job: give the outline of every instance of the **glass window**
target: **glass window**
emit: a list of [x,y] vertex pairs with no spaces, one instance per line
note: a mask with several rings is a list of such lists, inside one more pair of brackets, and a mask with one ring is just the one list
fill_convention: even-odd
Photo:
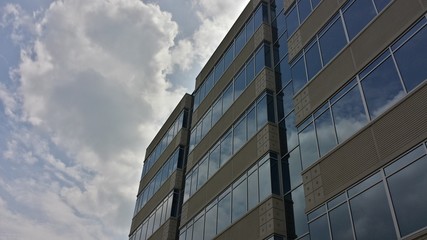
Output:
[[246,33],[245,28],[243,28],[235,40],[235,51],[236,55],[238,54],[245,45],[246,41]]
[[159,228],[161,224],[160,219],[161,221],[162,211],[162,207],[159,207],[156,211],[155,216],[154,231],[158,229]]
[[211,120],[212,112],[209,110],[203,119],[202,130],[202,138],[204,137],[211,128],[211,122],[212,124]]
[[317,6],[320,2],[322,0],[311,0],[313,9],[316,7],[317,7]]
[[307,83],[307,79],[306,74],[304,63],[304,58],[302,55],[291,68],[292,77],[293,81],[292,80],[295,94],[296,93]]
[[281,88],[287,85],[291,79],[291,73],[290,66],[289,66],[287,58],[285,58],[276,66],[275,70],[276,74],[276,78],[280,80],[278,81],[276,81],[280,84],[279,88]]
[[381,12],[385,7],[386,6],[389,4],[390,0],[374,0],[376,7],[378,12]]
[[300,23],[302,23],[307,17],[311,12],[311,9],[310,0],[299,0],[297,6],[298,4],[298,9],[299,13]]
[[289,37],[292,36],[292,35],[298,27],[299,25],[297,9],[295,4],[292,9],[291,9],[286,17],[286,20],[288,32]]
[[284,157],[284,164],[288,171],[285,171],[284,180],[285,192],[287,192],[296,187],[302,183],[302,176],[301,174],[302,170],[301,159],[300,155],[299,148],[296,148],[289,153],[289,154]]
[[338,142],[341,143],[344,141],[354,133],[363,127],[367,122],[367,118],[366,114],[361,97],[359,87],[354,87],[335,103],[332,106],[332,111],[334,119],[336,132],[338,138]]
[[140,240],[145,239],[146,239],[146,236],[148,224],[149,223],[145,222],[144,223],[142,227],[141,234],[139,239],[137,237],[136,240],[137,240],[142,239]]
[[214,105],[212,109],[212,125],[213,125],[219,120],[222,115],[222,99],[219,99]]
[[252,209],[254,207],[259,203],[258,184],[258,175],[257,166],[253,167],[256,169],[254,172],[249,175],[248,180],[248,184],[249,188],[248,189],[248,209]]
[[192,173],[191,186],[190,195],[192,195],[197,191],[197,187],[198,173],[198,169],[196,166],[193,171],[192,169]]
[[310,223],[309,225],[311,240],[321,240],[330,239],[328,223],[326,215],[323,215],[323,216]]
[[206,88],[206,96],[208,92],[209,93],[212,88],[214,84],[213,73],[211,72],[207,78],[205,82]]
[[202,122],[201,122],[197,125],[196,134],[196,145],[200,142],[203,136],[202,133]]
[[243,68],[242,70],[236,77],[234,81],[234,99],[237,99],[243,91],[245,88],[245,72]]
[[286,134],[287,136],[286,142],[288,151],[292,149],[298,145],[298,136],[297,129],[295,126],[295,113],[293,112],[291,112],[285,119]]
[[222,139],[221,144],[221,159],[220,166],[222,166],[228,161],[232,154],[232,136],[231,131]]
[[246,144],[246,118],[243,117],[241,121],[234,126],[233,137],[233,144],[234,152],[236,152],[242,147],[245,142]]
[[154,215],[151,215],[148,220],[147,236],[147,237],[152,235],[153,231],[154,219]]
[[313,221],[312,220],[317,218],[322,215],[326,212],[326,208],[325,204],[322,204],[322,205],[313,211],[308,214],[307,215],[309,221]]
[[245,174],[242,178],[244,179],[239,185],[234,187],[233,191],[232,212],[232,220],[233,222],[237,220],[246,213],[247,209],[247,185],[246,176]]
[[208,175],[208,166],[209,162],[207,156],[206,154],[206,156],[202,161],[199,167],[198,168],[198,188],[199,188],[207,181]]
[[377,173],[369,177],[353,187],[348,190],[348,194],[350,198],[351,197],[354,196],[368,188],[381,181],[381,176],[379,172],[377,172]]
[[224,58],[220,58],[222,59],[216,64],[214,72],[215,70],[214,79],[216,83],[220,78],[222,75],[224,71]]
[[203,239],[204,229],[204,215],[201,216],[201,217],[194,222],[193,227],[193,239],[198,239],[202,240]]
[[259,187],[260,201],[264,200],[266,198],[270,195],[271,195],[271,191],[272,187],[271,186],[271,175],[270,160],[267,161],[259,167]]
[[263,11],[262,6],[264,5],[260,5],[254,15],[254,21],[255,31],[263,22]]
[[264,68],[265,64],[265,54],[264,47],[261,47],[257,52],[255,56],[255,75],[256,75]]
[[184,194],[184,200],[182,201],[186,202],[190,196],[191,188],[191,171],[186,177],[185,183]]
[[310,79],[312,78],[318,73],[322,66],[321,67],[321,62],[318,45],[317,41],[315,41],[313,45],[306,51],[305,60],[306,58],[307,71],[308,79]]
[[329,212],[329,216],[331,229],[332,237],[335,240],[352,240],[353,238],[352,228],[350,219],[348,206],[347,203],[345,203],[334,209]]
[[384,185],[380,183],[376,185],[350,200],[350,203],[353,220],[355,234],[357,239],[371,240],[382,239],[396,239],[396,236],[390,211],[387,201]]
[[254,33],[254,17],[252,16],[248,21],[246,24],[246,39],[249,40]]
[[247,62],[246,67],[246,84],[248,85],[251,83],[255,76],[254,64],[254,60],[253,56],[250,60],[250,61]]
[[267,108],[267,98],[265,95],[262,99],[257,102],[257,128],[258,130],[262,128],[267,122],[268,115]]
[[223,112],[224,114],[229,107],[230,107],[233,102],[233,84],[230,84],[228,88],[225,90],[222,98],[223,102]]
[[219,201],[218,206],[218,218],[217,233],[220,233],[226,228],[230,225],[231,221],[231,194],[229,193]]
[[248,139],[249,139],[255,134],[257,129],[256,126],[256,114],[254,106],[249,112],[247,115],[247,127]]
[[230,65],[234,58],[234,43],[232,43],[228,49],[224,56],[224,69],[227,69]]
[[210,152],[209,165],[209,178],[219,169],[220,165],[220,145],[219,145]]
[[[287,35],[288,34],[283,34],[286,30],[286,23],[285,16],[282,12],[281,14],[279,14],[272,24],[275,29],[276,27],[277,31],[273,31],[274,39],[277,39],[278,35],[279,36],[285,40],[278,40],[283,42],[286,41]],[[282,45],[281,47],[281,51],[288,51],[282,48],[286,47],[287,46]],[[283,54],[282,56],[284,56]]]
[[323,61],[323,65],[326,65],[347,43],[346,37],[345,36],[343,27],[339,17],[325,30],[325,32],[320,36],[319,41],[320,47]]
[[387,177],[388,176],[396,172],[412,162],[417,159],[426,154],[424,147],[422,145],[418,147],[405,154],[405,155],[400,157],[399,159],[383,169],[385,173]]
[[301,185],[289,194],[285,195],[285,211],[289,217],[287,217],[287,222],[286,220],[288,236],[295,236],[295,238],[302,236],[308,232],[307,218],[305,212],[305,199],[304,195],[303,186]]
[[282,119],[283,117],[288,115],[293,109],[293,89],[292,84],[290,84],[284,88],[283,91],[278,94],[281,103],[283,103],[279,106],[283,107],[283,112],[282,116],[279,116],[279,119]]
[[274,45],[275,51],[274,58],[275,62],[279,62],[282,58],[288,54],[287,38],[287,34],[283,34]]
[[329,108],[328,110],[321,114],[315,121],[317,137],[319,146],[320,156],[324,155],[335,146],[336,146],[336,138],[331,115]]
[[313,124],[311,123],[303,130],[299,133],[300,150],[301,154],[303,169],[305,169],[312,164],[318,159],[318,153],[316,140],[316,136],[314,130]]
[[[189,225],[191,226],[188,226],[186,233],[186,240],[190,240],[194,239],[192,237],[193,230],[191,229],[193,229],[193,225]],[[195,240],[197,240],[196,238]]]
[[347,31],[350,40],[354,38],[376,15],[376,12],[372,0],[356,0],[344,11],[343,15],[347,29]]
[[[372,119],[375,118],[382,113],[391,106],[402,97],[406,94],[405,93],[401,84],[400,80],[393,62],[391,58],[390,57],[374,70],[362,81],[362,85],[364,92],[369,112]],[[382,91],[378,91],[379,88]]]
[[204,239],[208,240],[209,239],[213,239],[215,235],[216,237],[217,218],[217,205],[214,205],[213,207],[206,212],[206,219]]
[[407,91],[411,91],[413,89],[426,79],[427,79],[427,61],[425,61],[425,57],[427,54],[427,44],[425,44],[427,41],[427,27],[424,26],[424,28],[414,36],[399,49],[395,53],[395,58],[406,87]]
[[427,226],[427,205],[425,204],[427,201],[427,182],[427,175],[425,174],[427,170],[427,156],[425,156],[388,178],[389,188],[400,230],[402,236],[405,236],[415,231]]

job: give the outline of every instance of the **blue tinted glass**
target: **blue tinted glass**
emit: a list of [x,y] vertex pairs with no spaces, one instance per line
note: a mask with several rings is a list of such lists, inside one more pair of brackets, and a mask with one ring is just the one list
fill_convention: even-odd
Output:
[[222,99],[218,99],[220,100],[216,102],[213,107],[212,112],[212,125],[214,125],[219,119],[222,115]]
[[290,214],[288,219],[293,220],[293,222],[289,221],[286,222],[288,235],[298,237],[302,236],[308,232],[307,218],[305,212],[305,199],[304,194],[303,187],[302,185],[296,189],[290,194],[285,195],[285,207],[287,214]]
[[197,108],[199,105],[200,99],[200,95],[198,91],[196,94],[195,92],[194,99],[194,109],[198,109]]
[[[248,195],[247,186],[247,182],[245,178],[239,185],[234,187],[232,194],[233,194],[232,199],[232,222],[234,222],[244,215],[246,213],[247,209],[247,193]],[[243,176],[244,178],[247,176]]]
[[326,215],[323,215],[323,216],[317,219],[309,224],[309,228],[310,232],[311,240],[321,240],[330,239],[329,232],[328,223]]
[[212,176],[218,170],[220,166],[220,146],[218,145],[215,149],[210,152],[209,161],[209,171],[208,178]]
[[284,7],[284,1],[282,0],[274,0],[273,3],[273,7],[275,8],[275,12],[278,14]]
[[259,189],[260,201],[262,201],[271,194],[272,190],[271,185],[271,174],[270,161],[268,160],[259,167]]
[[229,193],[223,198],[219,201],[218,206],[218,219],[220,219],[220,221],[218,221],[217,230],[218,233],[222,232],[225,228],[229,226],[231,222],[231,194]]
[[263,14],[262,5],[260,5],[254,15],[254,28],[255,30],[259,28],[258,27],[263,23]]
[[248,139],[249,139],[255,134],[257,129],[256,126],[256,116],[255,108],[252,108],[247,115],[247,125]]
[[299,0],[297,6],[298,4],[298,9],[299,13],[300,23],[302,23],[307,17],[311,12],[311,9],[310,0]]
[[257,102],[257,110],[256,108],[257,114],[257,128],[258,130],[262,128],[267,122],[268,117],[267,106],[267,99],[265,95],[262,99]]
[[246,37],[247,41],[249,40],[254,33],[254,19],[252,16],[248,21],[246,25]]
[[204,158],[206,159],[203,159],[199,167],[198,176],[198,188],[199,188],[207,181],[208,175],[208,166],[209,162],[207,157]]
[[248,209],[251,209],[256,206],[259,202],[259,198],[258,187],[259,189],[258,182],[258,171],[256,170],[251,174],[249,175],[248,180],[248,184],[249,188],[248,189]]
[[276,63],[280,61],[286,54],[287,56],[288,51],[287,42],[287,35],[285,34],[283,34],[276,43],[274,47],[275,47],[275,54],[274,58]]
[[318,152],[317,148],[316,137],[313,124],[309,124],[308,127],[307,127],[298,134],[299,138],[300,145],[300,149],[302,161],[303,169],[305,169],[313,163],[318,159]]
[[316,75],[318,73],[322,66],[321,67],[321,62],[317,40],[306,52],[305,58],[306,60],[307,69],[308,79],[310,79]]
[[352,197],[363,191],[368,188],[381,181],[381,176],[379,172],[378,172],[364,180],[356,185],[349,189],[348,192],[349,197]]
[[264,68],[265,64],[265,56],[264,47],[261,47],[258,51],[255,56],[255,75],[256,75]]
[[427,61],[425,60],[427,53],[427,27],[425,27],[414,36],[399,49],[395,53],[395,58],[406,87],[408,91],[412,90],[427,78]]
[[216,83],[220,78],[222,75],[224,71],[224,60],[222,57],[221,59],[217,64],[215,67],[215,70],[214,79]]
[[205,239],[213,239],[216,234],[217,216],[217,205],[214,205],[213,207],[206,212],[205,226],[205,233],[204,235]]
[[247,62],[246,67],[246,82],[248,86],[252,80],[253,80],[255,76],[254,63],[254,58],[251,58],[251,60]]
[[246,142],[246,118],[243,118],[238,124],[234,126],[233,137],[233,146],[234,152],[237,152]]
[[203,239],[204,227],[204,216],[202,216],[194,222],[193,227],[193,239]]
[[286,20],[288,32],[288,36],[290,37],[295,31],[297,29],[299,25],[297,9],[295,5],[293,5],[295,6],[291,9],[286,17]]
[[234,44],[235,43],[231,44],[224,56],[224,69],[227,69],[230,65],[234,58]]
[[317,7],[317,6],[320,2],[322,0],[311,0],[313,9]]
[[304,59],[302,56],[291,68],[292,77],[293,81],[294,93],[297,93],[307,82],[306,71],[305,73]]
[[190,196],[194,194],[197,190],[198,173],[198,169],[196,166],[192,172],[191,183]]
[[383,169],[385,173],[387,177],[388,176],[396,172],[412,162],[413,161],[417,159],[426,154],[424,147],[422,145],[410,151],[410,152],[405,154],[405,155],[400,157],[399,159]]
[[387,201],[384,185],[380,183],[350,200],[350,204],[353,220],[354,228],[357,239],[371,240],[384,239],[396,239],[396,236],[390,211]]
[[237,99],[243,91],[245,87],[245,73],[244,68],[237,76],[234,81],[234,99]]
[[315,120],[316,130],[319,147],[320,155],[321,156],[325,155],[330,150],[337,144],[336,139],[335,132],[330,111],[328,110]]
[[389,4],[390,0],[374,0],[376,7],[379,13],[380,12],[386,7],[384,6],[387,6]]
[[391,176],[388,180],[390,191],[400,229],[401,235],[405,236],[415,231],[427,226],[427,207],[425,203],[427,202],[427,192],[421,189],[427,189],[427,176],[425,173],[427,170],[427,156],[424,157],[415,162],[397,173]]
[[325,65],[345,46],[347,42],[346,38],[344,34],[344,30],[339,17],[335,22],[333,22],[329,29],[327,29],[325,33],[321,36],[320,35],[319,41],[321,52],[322,53],[323,65]]
[[220,166],[222,166],[228,161],[232,154],[232,135],[230,131],[222,140],[221,143],[221,159]]
[[284,58],[280,63],[275,69],[276,73],[276,78],[280,79],[278,83],[280,84],[279,88],[286,86],[291,79],[291,72],[290,67],[288,63],[287,58]]
[[209,111],[208,112],[204,118],[203,117],[202,130],[202,137],[204,137],[210,129],[211,127],[211,118],[212,114],[211,113],[213,112]]
[[354,38],[376,15],[376,12],[372,2],[372,0],[356,0],[343,14],[349,37],[350,40]]
[[[272,24],[276,31],[274,31],[275,40],[278,36],[280,36],[285,32],[286,28],[286,23],[285,16],[282,12],[281,14],[279,14]],[[284,38],[286,38],[286,34],[284,34]]]
[[332,236],[333,239],[346,240],[353,240],[353,237],[351,223],[350,219],[348,206],[347,203],[345,203],[336,208],[329,212],[330,224]]
[[236,55],[239,53],[244,46],[246,42],[246,33],[245,28],[243,28],[235,40],[235,51]]
[[224,114],[229,107],[230,107],[233,102],[233,86],[231,83],[228,88],[224,91],[224,93],[222,97],[223,105],[223,112]]
[[296,148],[286,156],[285,157],[285,165],[288,170],[289,171],[284,171],[285,175],[285,192],[287,192],[294,188],[302,183],[302,176],[301,174],[302,170],[301,159],[300,155],[299,148]]
[[353,87],[352,89],[334,104],[332,106],[332,110],[334,118],[336,133],[337,131],[338,142],[341,143],[366,124],[367,120],[366,114],[361,97],[360,92],[358,87]]
[[[375,118],[382,113],[391,106],[402,97],[405,95],[400,80],[393,62],[391,58],[389,58],[385,61],[368,75],[362,82],[362,86],[365,94],[366,101],[371,118]],[[381,91],[377,90],[381,89]]]
[[[282,106],[283,108],[283,117],[288,115],[293,109],[293,89],[292,84],[290,84],[284,88],[283,91],[278,94],[278,95],[281,99]],[[282,118],[281,116],[280,119]]]
[[213,74],[212,72],[207,78],[205,82],[206,88],[206,94],[207,96],[207,92],[208,94],[212,88],[214,83]]
[[295,126],[295,113],[293,112],[289,114],[285,119],[286,130],[287,140],[286,139],[288,150],[294,149],[293,148],[298,145],[298,138],[297,129]]

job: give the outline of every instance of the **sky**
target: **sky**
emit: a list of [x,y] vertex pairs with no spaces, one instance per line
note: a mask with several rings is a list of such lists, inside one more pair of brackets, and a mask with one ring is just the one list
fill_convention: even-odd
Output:
[[0,240],[43,239],[81,239],[124,240],[128,237],[144,157],[146,148],[169,115],[184,94],[193,92],[196,76],[249,1],[193,0],[0,0]]

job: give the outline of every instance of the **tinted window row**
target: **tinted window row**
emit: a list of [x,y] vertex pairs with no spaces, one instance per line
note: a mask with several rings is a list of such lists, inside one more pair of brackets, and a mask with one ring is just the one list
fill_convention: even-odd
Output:
[[162,224],[166,222],[171,216],[175,217],[177,216],[176,209],[175,205],[178,199],[178,192],[171,192],[157,207],[143,222],[134,232],[130,237],[129,240],[146,240],[160,228]]
[[268,44],[263,44],[256,50],[254,55],[250,58],[239,72],[233,79],[229,85],[219,96],[219,97],[213,105],[195,126],[191,132],[190,143],[190,153],[194,148],[221,117],[244,90],[261,71],[266,66],[271,68],[270,57],[270,48]]
[[[347,2],[339,11],[335,16],[331,18],[324,28],[304,47],[302,52],[291,62],[291,70],[295,93],[299,90],[335,57],[366,25],[387,5],[390,0],[377,1],[371,0],[353,0]],[[289,28],[287,33],[290,33]]]
[[172,174],[177,168],[182,168],[183,160],[183,149],[177,148],[171,156],[164,164],[149,183],[147,185],[142,192],[138,196],[135,208],[134,215],[136,215],[139,211],[148,201]]
[[224,135],[208,152],[190,172],[186,173],[184,203],[191,196],[212,176],[250,139],[254,136],[256,132],[262,128],[268,121],[274,121],[274,116],[273,99],[271,95],[263,94],[253,105],[248,108],[245,112],[231,127]]
[[427,78],[427,63],[424,59],[427,53],[427,21],[425,17],[395,43],[389,46],[387,50],[369,64],[366,68],[359,72],[353,80],[325,103],[306,120],[302,124],[298,129],[298,136],[300,145],[302,165],[304,169],[329,151],[338,144],[344,141],[365,125],[370,120],[374,119],[395,104],[395,103]]
[[177,135],[181,128],[186,127],[187,115],[187,110],[183,110],[164,136],[163,137],[159,143],[155,148],[150,155],[145,161],[143,167],[142,175],[141,178],[144,177],[154,164],[161,155],[166,148],[171,142],[176,135]]
[[274,154],[268,154],[246,172],[222,193],[195,217],[188,222],[180,231],[180,240],[195,240],[212,239],[223,231],[233,223],[237,221],[244,215],[273,193],[278,193],[271,183],[277,182],[276,178],[278,173],[277,162]]
[[310,14],[319,4],[321,0],[295,0],[294,3],[289,9],[286,14],[286,20],[289,36],[291,36],[295,31],[305,20]]
[[255,31],[260,27],[262,23],[268,23],[268,9],[265,4],[261,4],[246,23],[235,39],[233,41],[219,61],[216,64],[212,71],[208,75],[198,89],[194,94],[194,105],[193,110],[197,109],[199,105],[217,82],[230,65],[234,59],[245,45],[247,41],[251,38]]
[[424,189],[427,189],[427,163],[426,146],[422,144],[396,160],[396,161],[360,183],[352,187],[312,212],[308,216],[309,222],[308,226],[312,240],[321,239],[399,239],[407,237],[421,229],[427,227],[427,193]]

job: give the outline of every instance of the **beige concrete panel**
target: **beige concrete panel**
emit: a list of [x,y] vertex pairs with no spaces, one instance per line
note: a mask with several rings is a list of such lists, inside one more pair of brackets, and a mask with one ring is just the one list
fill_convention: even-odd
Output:
[[390,4],[388,8],[357,37],[352,44],[352,49],[356,68],[360,69],[366,65],[370,60],[378,54],[403,32],[417,19],[424,14],[423,6],[418,1],[396,0]]
[[161,240],[176,239],[171,237],[175,237],[177,229],[177,220],[172,218],[171,218],[165,222],[158,230],[147,239],[152,240]]
[[140,183],[138,193],[142,191],[152,179],[155,175],[169,158],[179,145],[183,145],[183,146],[187,145],[188,131],[186,128],[182,128],[171,142],[166,148],[158,159],[151,168],[141,180]]
[[349,80],[357,73],[357,69],[354,68],[352,53],[349,48],[345,48],[339,55],[298,93],[294,97],[294,105],[296,113],[296,125],[300,124],[308,116],[317,108],[322,104],[333,94],[337,91]]
[[186,108],[189,110],[192,108],[192,96],[189,94],[185,94],[178,104],[172,112],[164,124],[158,132],[152,141],[147,148],[145,158],[147,158],[170,128],[183,109]]
[[[245,23],[250,17],[254,9],[253,4],[249,3],[245,8],[224,38],[210,58],[199,74],[196,78],[196,83],[195,88],[196,90],[208,75],[217,62],[221,57],[234,38],[236,37],[240,30],[244,25]],[[251,0],[256,1],[258,0]]]
[[260,228],[258,227],[259,223],[258,209],[254,209],[246,215],[240,220],[232,225],[223,232],[216,237],[215,239],[220,240],[225,240],[246,239],[259,239],[260,234],[259,230]]
[[420,0],[420,1],[424,8],[424,10],[427,10],[427,0]]
[[294,0],[284,0],[284,7],[285,11],[286,9],[290,9],[288,8],[296,1]]

